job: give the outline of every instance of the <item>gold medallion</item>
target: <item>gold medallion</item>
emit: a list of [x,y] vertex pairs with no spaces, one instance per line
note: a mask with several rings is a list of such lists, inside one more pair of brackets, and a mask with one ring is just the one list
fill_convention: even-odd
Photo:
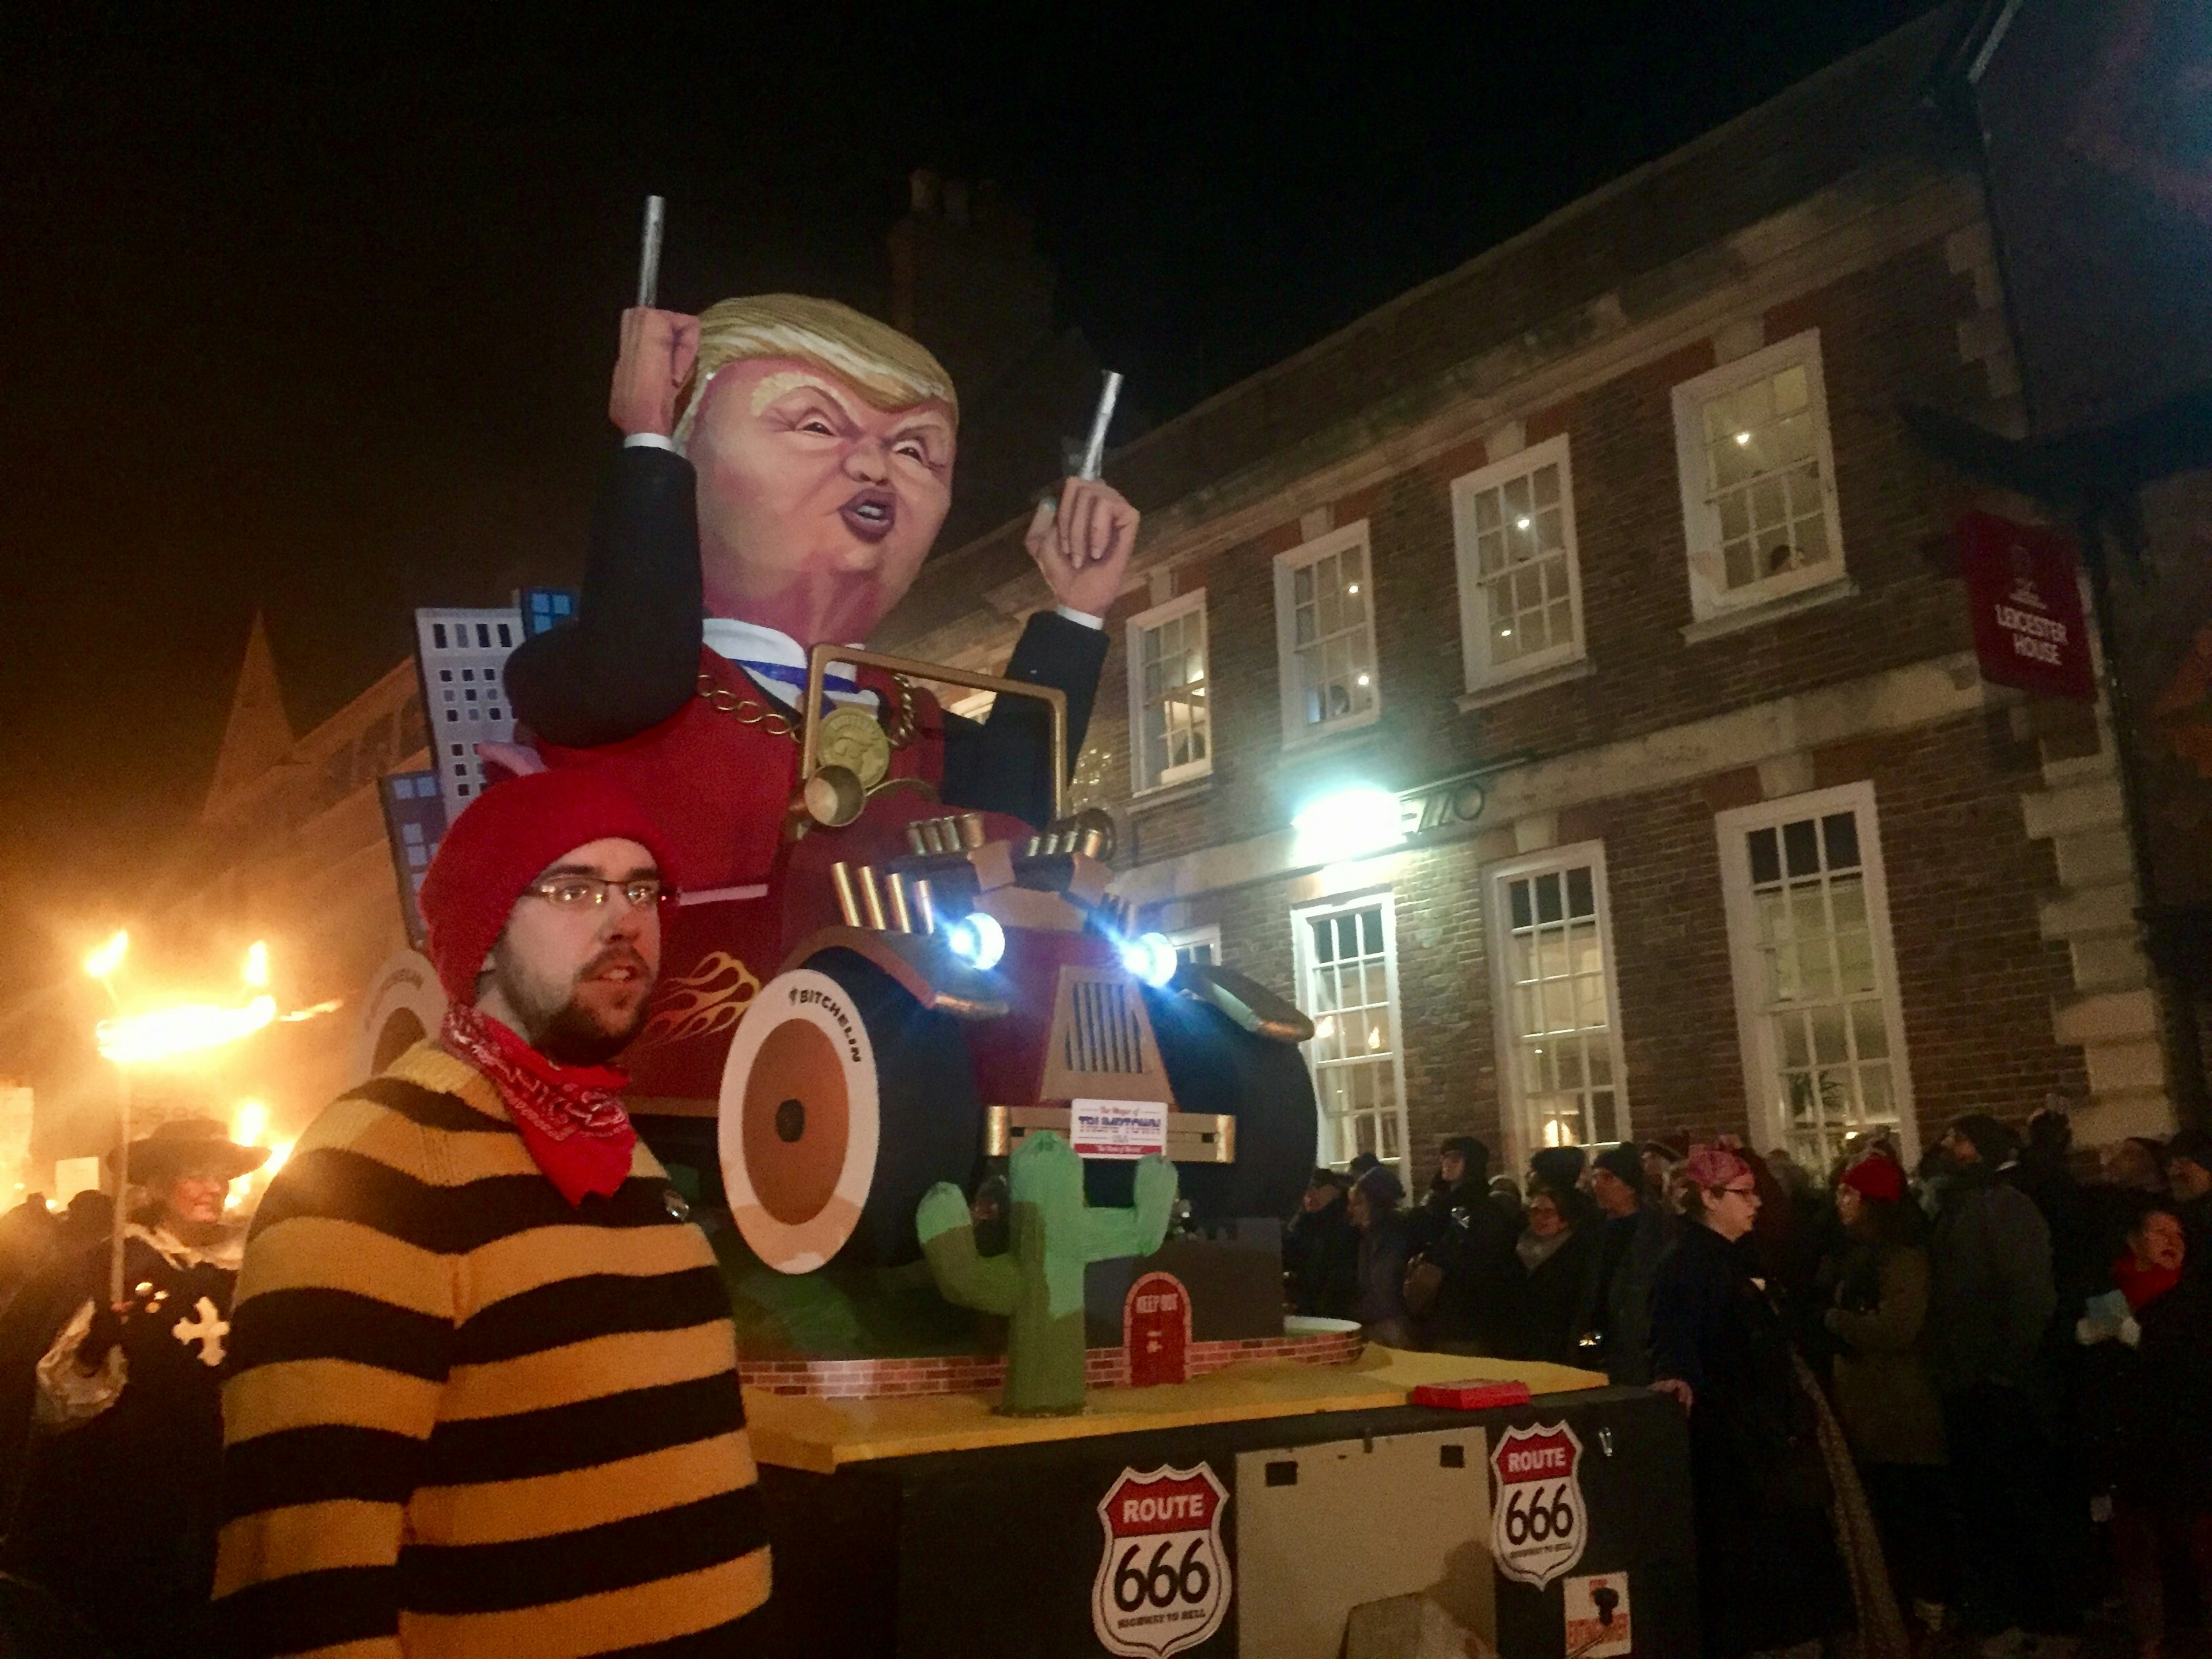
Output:
[[822,719],[817,749],[818,763],[844,767],[858,778],[864,790],[872,790],[887,776],[890,764],[892,745],[875,714],[860,707],[848,706],[834,709]]

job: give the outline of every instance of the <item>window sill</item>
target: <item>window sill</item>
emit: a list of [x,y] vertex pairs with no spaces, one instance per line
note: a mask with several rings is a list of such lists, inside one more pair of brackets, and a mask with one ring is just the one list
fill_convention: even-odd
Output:
[[1824,583],[1733,609],[1693,622],[1680,629],[1681,636],[1688,645],[1765,624],[1831,603],[1856,596],[1861,591],[1847,574]]
[[1282,746],[1282,753],[1291,755],[1324,749],[1341,740],[1360,736],[1373,735],[1381,719],[1381,712],[1379,705],[1366,715],[1354,719],[1346,719],[1324,727],[1304,730],[1295,735],[1285,734]]
[[1474,688],[1457,698],[1456,706],[1460,713],[1469,713],[1528,694],[1591,677],[1595,672],[1594,664],[1585,656],[1540,671]]
[[1202,796],[1211,791],[1214,775],[1209,774],[1172,785],[1161,787],[1131,797],[1127,805],[1127,810],[1132,816],[1139,815],[1152,809]]

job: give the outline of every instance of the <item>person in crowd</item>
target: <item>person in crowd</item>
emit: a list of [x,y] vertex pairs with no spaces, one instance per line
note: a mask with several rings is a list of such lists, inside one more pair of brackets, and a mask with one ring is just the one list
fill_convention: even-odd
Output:
[[1451,1352],[1495,1353],[1510,1284],[1515,1231],[1490,1195],[1489,1150],[1472,1136],[1452,1136],[1439,1146],[1439,1173],[1425,1206],[1412,1217],[1412,1243],[1417,1257],[1407,1279],[1409,1309],[1419,1322],[1425,1346]]
[[2142,1659],[2161,1659],[2166,1650],[2165,1563],[2185,1559],[2197,1583],[2201,1610],[2212,1615],[2212,1275],[2187,1271],[2189,1243],[2181,1218],[2168,1200],[2144,1194],[2111,1273],[2114,1291],[2092,1302],[2076,1329],[2088,1350],[2084,1391],[2085,1448],[2093,1478],[2112,1499],[2111,1539],[2127,1614]]
[[1941,1408],[1923,1357],[1930,1279],[1924,1215],[1907,1197],[1903,1170],[1893,1159],[1879,1154],[1863,1158],[1845,1169],[1833,1193],[1838,1220],[1850,1245],[1826,1323],[1838,1345],[1831,1369],[1837,1407],[1881,1537],[1891,1583],[1931,1631],[1940,1629],[1955,1587],[1955,1541]]
[[1538,1188],[1545,1188],[1557,1195],[1579,1193],[1588,1166],[1588,1151],[1578,1146],[1538,1148],[1529,1158],[1526,1188],[1532,1195]]
[[224,1514],[216,1575],[216,1613],[231,1652],[475,1656],[732,1651],[747,1641],[770,1585],[765,1516],[746,1431],[726,1288],[687,1202],[629,1124],[611,1060],[642,1027],[659,962],[662,883],[658,829],[600,774],[576,768],[495,782],[449,828],[419,893],[429,955],[450,1001],[441,1029],[318,1117],[261,1200],[240,1273],[224,1406]]
[[[2060,1323],[2070,1316],[2067,1311],[2099,1287],[2107,1259],[2099,1244],[2080,1185],[2072,1169],[2073,1131],[2063,1097],[2054,1093],[2027,1120],[2025,1143],[2015,1162],[2002,1172],[2006,1179],[2029,1197],[2044,1218],[2051,1239],[2054,1283],[2057,1291]],[[2070,1341],[2070,1330],[2063,1334]]]
[[2056,1303],[2049,1230],[2033,1201],[1998,1175],[2017,1153],[2016,1137],[1996,1119],[1978,1113],[1955,1119],[1940,1142],[1947,1170],[1929,1242],[1931,1282],[1926,1353],[1941,1404],[1962,1528],[1961,1615],[1966,1629],[2002,1647],[2016,1645],[2023,1631],[2036,1637],[2068,1635],[2079,1625],[2071,1564],[2078,1550],[2070,1536],[2051,1425],[2049,1383],[2038,1358]]
[[1341,1173],[1323,1167],[1316,1169],[1303,1197],[1300,1212],[1293,1218],[1285,1233],[1284,1254],[1286,1298],[1291,1311],[1304,1316],[1346,1319],[1353,1317],[1358,1304],[1359,1235],[1352,1224],[1346,1206],[1351,1182]]
[[1674,1398],[1688,1413],[1703,1649],[1709,1659],[1735,1659],[1831,1636],[1851,1623],[1850,1591],[1828,1512],[1832,1492],[1817,1442],[1817,1409],[1801,1385],[1783,1323],[1753,1276],[1743,1246],[1760,1205],[1758,1183],[1747,1160],[1723,1147],[1694,1148],[1680,1169],[1685,1225],[1655,1279],[1652,1311],[1653,1388]]
[[1462,1208],[1487,1194],[1490,1155],[1488,1146],[1470,1134],[1443,1137],[1437,1147],[1437,1167],[1422,1205],[1409,1216],[1409,1234],[1414,1249],[1426,1252],[1449,1225],[1454,1210]]
[[2168,1190],[2165,1150],[2158,1141],[2144,1137],[2130,1137],[2108,1144],[2102,1151],[2100,1160],[2102,1178],[2106,1185],[2134,1193],[2165,1195]]
[[43,1265],[58,1232],[58,1224],[43,1193],[32,1193],[25,1201],[0,1218],[0,1307],[15,1294]]
[[127,1148],[127,1172],[145,1199],[125,1230],[124,1300],[110,1304],[110,1241],[102,1238],[55,1261],[23,1294],[51,1339],[36,1363],[22,1483],[0,1559],[7,1571],[42,1585],[100,1632],[124,1659],[199,1650],[204,1609],[213,1582],[222,1443],[220,1386],[241,1239],[224,1215],[230,1182],[261,1166],[270,1152],[229,1142],[219,1123],[193,1117],[166,1122]]
[[2212,1271],[2212,1133],[2198,1127],[2184,1127],[2167,1142],[2166,1150],[2170,1189],[2177,1216],[2184,1226],[2191,1273],[2202,1274]]
[[1651,1292],[1659,1264],[1674,1241],[1676,1218],[1647,1191],[1638,1148],[1622,1143],[1602,1150],[1593,1160],[1587,1185],[1599,1217],[1575,1324],[1577,1337],[1576,1364],[1601,1367],[1614,1385],[1641,1386],[1650,1382],[1650,1334]]
[[1354,1315],[1368,1340],[1398,1348],[1412,1348],[1417,1343],[1413,1326],[1404,1300],[1404,1281],[1410,1255],[1407,1222],[1401,1209],[1405,1189],[1394,1170],[1380,1163],[1357,1177],[1346,1200],[1351,1222],[1359,1237],[1357,1257],[1358,1291]]
[[1498,1351],[1503,1357],[1561,1364],[1574,1363],[1577,1320],[1595,1247],[1593,1229],[1576,1224],[1579,1207],[1566,1195],[1539,1184],[1528,1194],[1523,1230],[1513,1248],[1514,1266]]
[[1645,1140],[1638,1150],[1648,1194],[1665,1207],[1673,1209],[1681,1194],[1676,1175],[1686,1152],[1684,1147],[1662,1139]]
[[1490,1201],[1506,1224],[1508,1237],[1516,1237],[1522,1227],[1523,1216],[1523,1194],[1520,1183],[1510,1174],[1501,1173],[1492,1177],[1488,1187]]

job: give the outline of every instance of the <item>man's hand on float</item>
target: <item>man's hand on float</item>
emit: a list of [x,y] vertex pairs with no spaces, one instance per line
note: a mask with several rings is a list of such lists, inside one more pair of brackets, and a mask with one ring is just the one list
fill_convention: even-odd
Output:
[[613,375],[609,407],[611,421],[627,436],[647,433],[671,437],[674,430],[676,396],[690,374],[697,354],[699,323],[695,316],[634,307],[623,313],[619,355]]
[[1120,594],[1141,516],[1115,489],[1102,481],[1073,478],[1064,480],[1057,501],[1048,500],[1039,503],[1025,537],[1026,546],[1060,606],[1103,617]]

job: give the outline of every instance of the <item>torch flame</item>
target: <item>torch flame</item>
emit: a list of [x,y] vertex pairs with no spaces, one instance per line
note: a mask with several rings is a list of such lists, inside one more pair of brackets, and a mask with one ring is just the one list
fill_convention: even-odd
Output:
[[265,1104],[258,1099],[247,1098],[240,1102],[234,1120],[231,1138],[240,1145],[251,1147],[256,1145],[267,1125],[269,1114]]
[[127,931],[119,929],[106,942],[86,957],[83,964],[86,973],[94,979],[105,981],[117,970],[127,950],[129,941]]
[[243,970],[244,981],[248,986],[258,989],[265,988],[269,986],[269,955],[266,942],[256,941],[249,947]]
[[243,1007],[225,1007],[205,1004],[189,1004],[98,1022],[96,1035],[101,1056],[118,1065],[155,1063],[183,1054],[222,1047],[271,1024],[276,1014],[274,999],[263,994]]

